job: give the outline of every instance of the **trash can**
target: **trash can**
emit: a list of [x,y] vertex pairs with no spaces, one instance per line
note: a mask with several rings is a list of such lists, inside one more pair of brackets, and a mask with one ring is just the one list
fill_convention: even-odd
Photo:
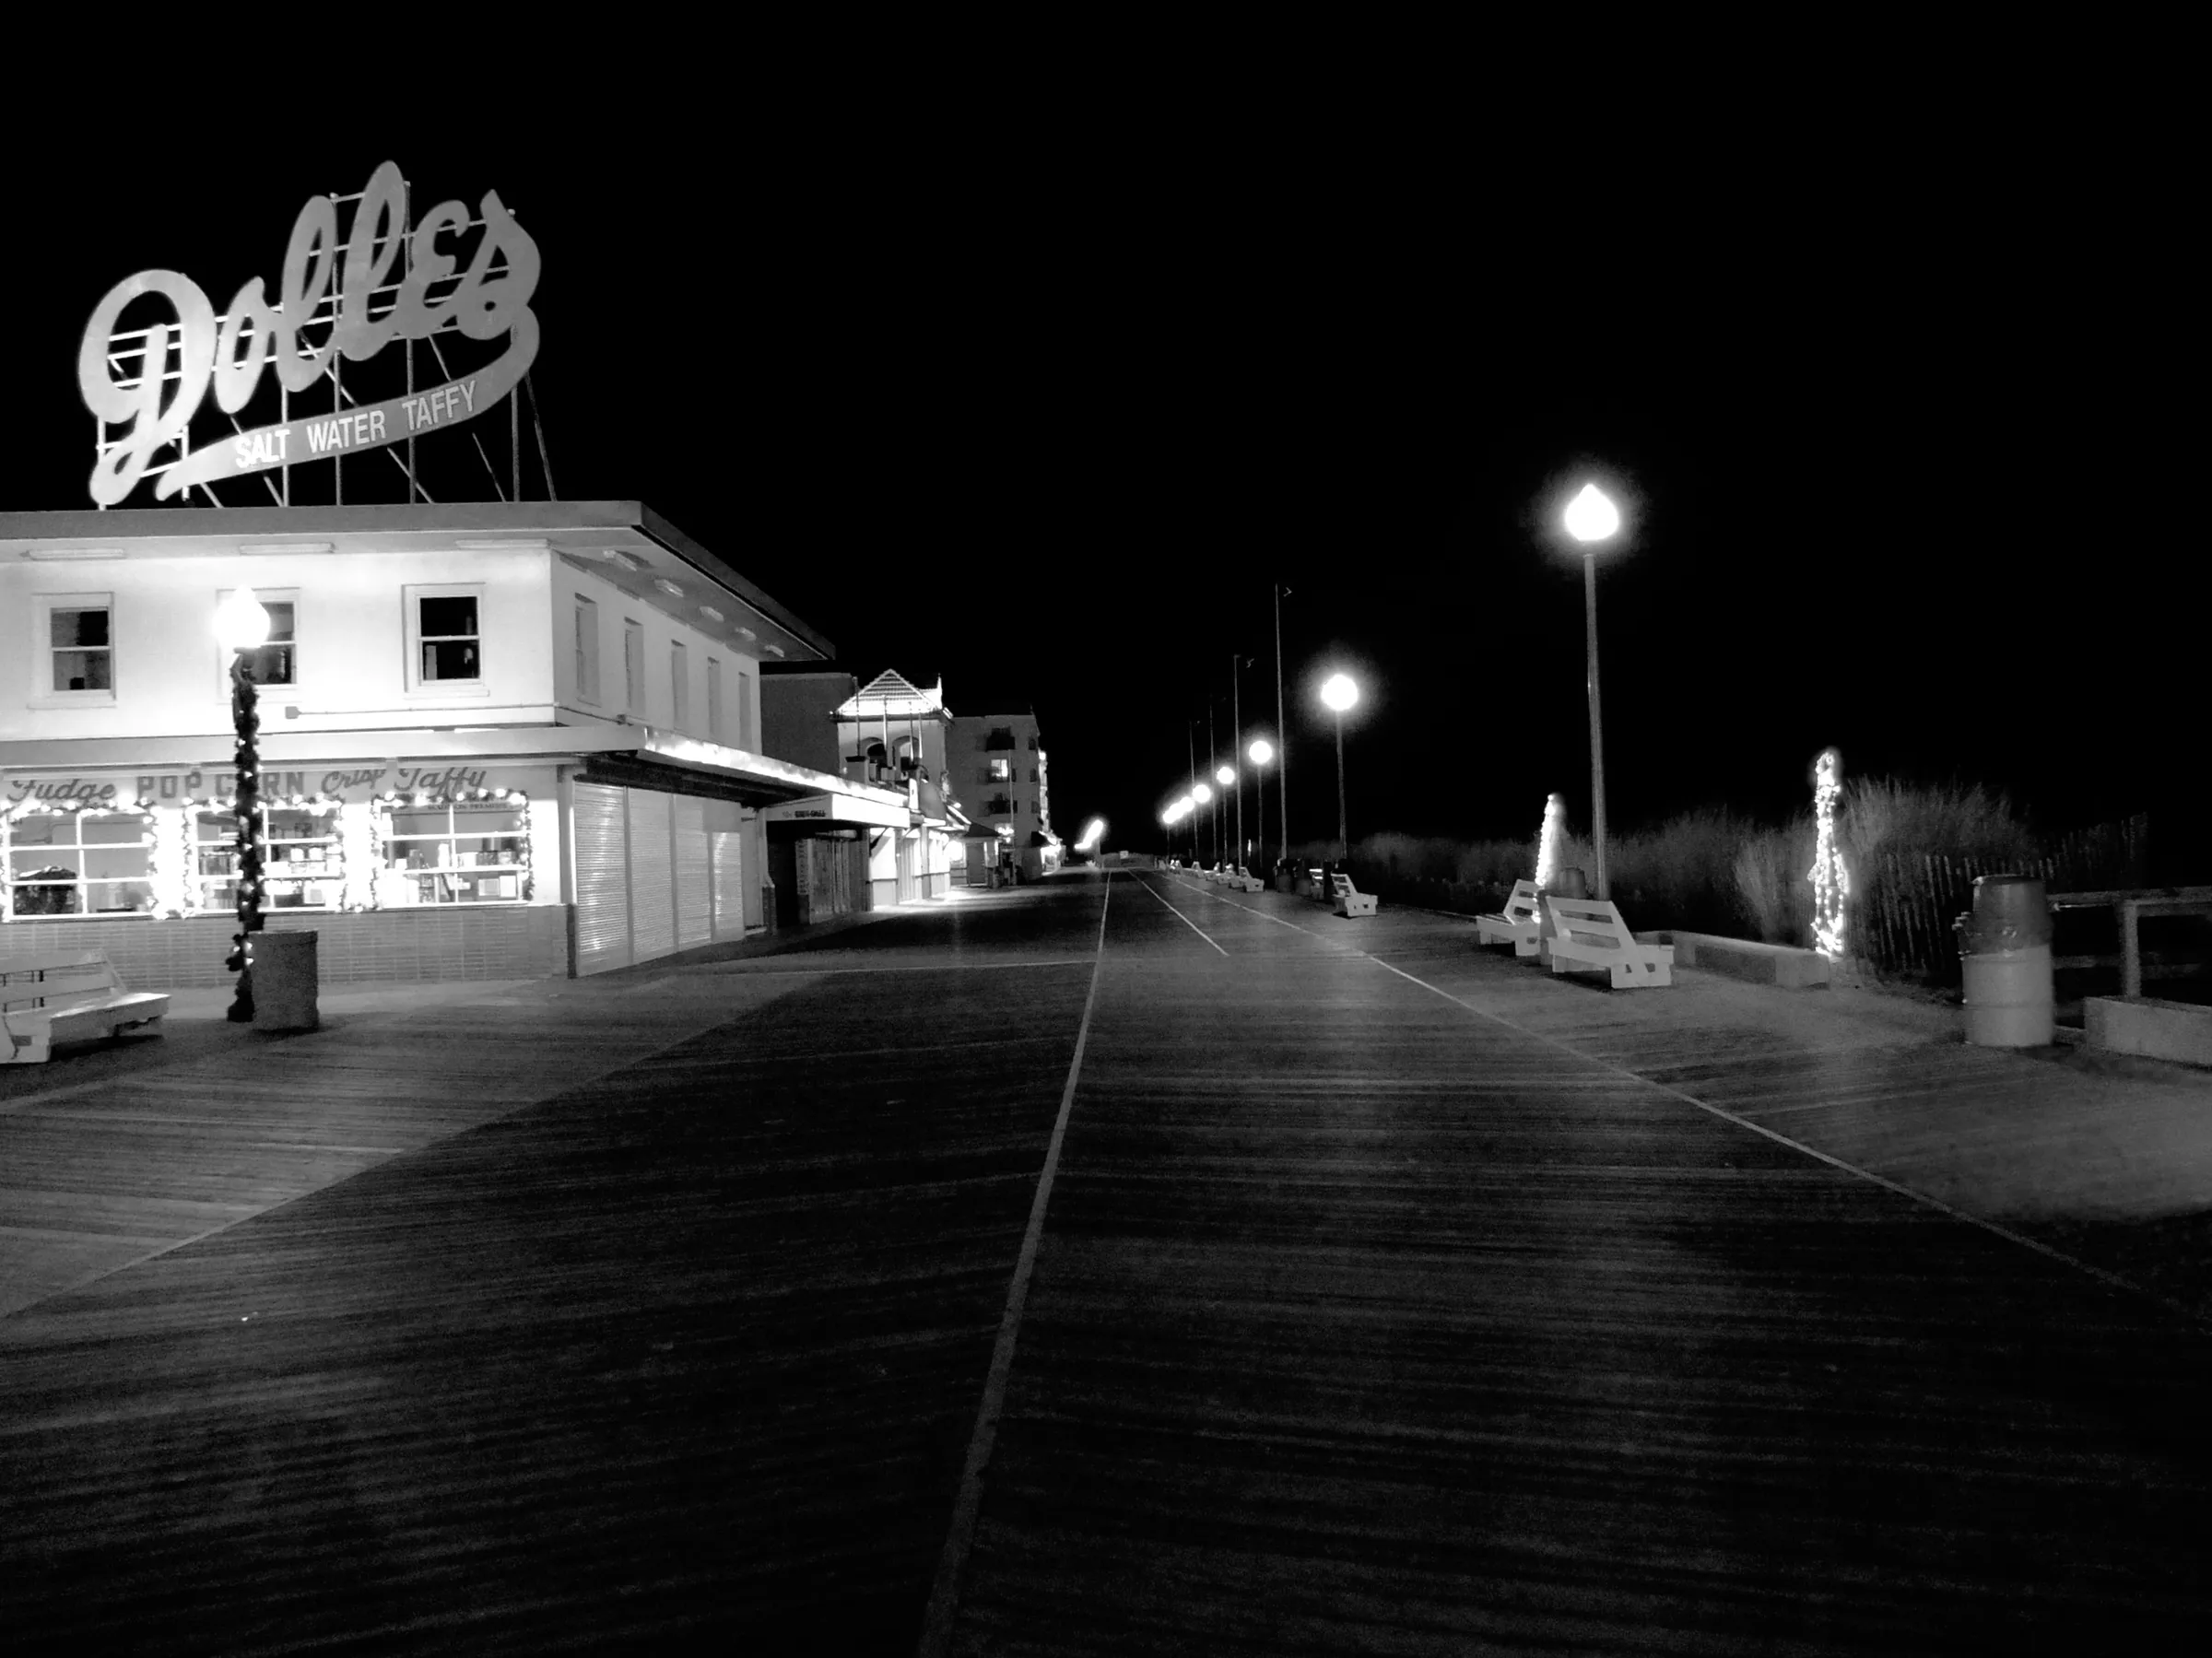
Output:
[[2017,875],[1995,875],[1976,879],[1973,911],[1957,920],[1964,982],[1967,1041],[1973,1044],[2014,1048],[2048,1045],[2054,1041],[2052,928],[2042,880]]
[[319,974],[316,931],[260,931],[249,935],[249,961],[253,975],[253,1025],[256,1029],[311,1030],[319,1028]]

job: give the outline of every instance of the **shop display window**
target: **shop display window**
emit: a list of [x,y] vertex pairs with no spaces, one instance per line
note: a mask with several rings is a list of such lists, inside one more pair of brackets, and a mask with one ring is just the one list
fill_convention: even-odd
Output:
[[[340,906],[343,865],[335,805],[321,809],[265,807],[263,903],[264,910],[296,908],[331,910]],[[234,910],[237,902],[236,817],[229,811],[201,811],[195,815],[194,858],[197,908],[207,911]]]
[[140,913],[153,909],[152,866],[154,841],[150,818],[143,813],[59,812],[21,814],[0,823],[0,843],[5,845],[6,913],[16,918]]
[[383,839],[384,874],[380,886],[381,901],[387,905],[424,905],[521,901],[527,896],[527,824],[521,802],[483,805],[392,805]]

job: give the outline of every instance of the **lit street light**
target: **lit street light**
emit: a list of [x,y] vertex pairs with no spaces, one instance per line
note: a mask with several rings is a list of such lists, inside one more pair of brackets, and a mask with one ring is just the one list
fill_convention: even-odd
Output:
[[1339,830],[1340,860],[1348,864],[1348,835],[1346,806],[1345,777],[1341,714],[1355,705],[1359,698],[1359,688],[1348,676],[1339,673],[1331,676],[1320,688],[1321,699],[1333,711],[1335,717],[1339,794]]
[[1597,549],[1618,534],[1622,521],[1617,505],[1594,484],[1586,483],[1567,505],[1562,517],[1568,535],[1583,546],[1585,575],[1587,687],[1590,719],[1593,789],[1594,895],[1600,900],[1609,900],[1599,677],[1594,562]]
[[1265,802],[1264,771],[1266,765],[1273,759],[1275,751],[1272,744],[1264,738],[1255,738],[1250,745],[1247,751],[1248,757],[1258,775],[1258,785],[1256,789],[1258,816],[1256,825],[1255,844],[1261,847],[1265,845]]
[[254,1016],[250,954],[250,940],[264,925],[261,902],[263,862],[261,847],[265,837],[258,779],[258,730],[257,690],[248,655],[266,642],[271,619],[250,588],[235,589],[216,609],[213,627],[219,644],[231,654],[230,674],[235,735],[236,911],[239,925],[235,951],[225,964],[239,973],[233,1003],[225,1015],[230,1022],[251,1022]]

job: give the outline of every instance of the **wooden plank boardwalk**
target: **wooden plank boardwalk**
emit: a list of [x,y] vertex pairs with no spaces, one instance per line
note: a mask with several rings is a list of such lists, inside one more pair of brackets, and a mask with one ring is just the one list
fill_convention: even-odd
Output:
[[[2202,1333],[2124,1291],[1702,1109],[1696,1088],[1775,1112],[2001,1085],[1981,1055],[1829,1041],[1851,1075],[1747,1024],[1688,1036],[1653,993],[1597,994],[1484,957],[1420,917],[1338,923],[1273,894],[1230,905],[1166,878],[1123,876],[895,918],[776,957],[634,976],[574,1002],[453,1010],[480,1047],[585,1053],[621,1017],[679,1002],[693,1024],[585,1085],[513,1107],[497,1066],[406,1088],[344,1055],[329,1064],[334,1141],[388,1148],[372,1164],[208,1237],[0,1318],[0,1625],[17,1652],[914,1652],[934,1594],[961,1653],[2185,1651],[2212,1606],[2200,1522],[2212,1487]],[[184,1095],[134,1077],[70,1109],[169,1117],[143,1160],[179,1164],[164,1201],[238,1202],[267,1183],[245,1138],[195,1158]],[[971,1532],[954,1520],[996,1340],[1012,1351]],[[1017,1323],[1006,1313],[1046,1149],[1065,1107],[1065,1135]],[[306,1041],[289,1091],[324,1091]]]

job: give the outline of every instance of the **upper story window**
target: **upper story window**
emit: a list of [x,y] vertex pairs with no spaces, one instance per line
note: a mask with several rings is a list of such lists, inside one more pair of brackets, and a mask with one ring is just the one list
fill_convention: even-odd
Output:
[[749,752],[757,751],[759,747],[755,719],[755,696],[753,676],[740,670],[738,676],[738,747]]
[[480,689],[484,687],[481,629],[481,589],[476,586],[408,587],[406,596],[411,690]]
[[107,605],[55,606],[49,615],[52,674],[51,689],[57,691],[108,691],[112,689],[112,651],[110,624],[111,609]]
[[1013,772],[1012,763],[1005,758],[995,758],[989,761],[987,774],[983,782],[1006,782],[1011,780]]
[[988,735],[983,745],[986,751],[1014,749],[1017,746],[1014,733],[1011,727],[994,728]]
[[624,626],[624,658],[626,710],[634,718],[643,718],[646,712],[646,696],[644,677],[644,633],[641,622],[626,618]]
[[597,605],[593,599],[576,594],[573,625],[575,681],[580,700],[597,703],[601,699],[599,620]]
[[32,695],[36,700],[51,704],[113,703],[115,684],[114,611],[112,594],[38,594],[33,603]]
[[711,655],[706,660],[707,725],[709,740],[718,744],[724,740],[723,666],[720,659]]
[[688,647],[678,641],[671,645],[672,726],[680,732],[689,727],[689,688]]
[[[233,654],[242,654],[248,673],[257,686],[290,686],[298,684],[297,636],[296,632],[297,592],[274,594],[258,588],[253,594],[268,617],[268,636],[261,647],[241,653],[218,651],[220,658],[220,685],[228,696]],[[218,605],[229,598],[230,590],[218,590]]]

